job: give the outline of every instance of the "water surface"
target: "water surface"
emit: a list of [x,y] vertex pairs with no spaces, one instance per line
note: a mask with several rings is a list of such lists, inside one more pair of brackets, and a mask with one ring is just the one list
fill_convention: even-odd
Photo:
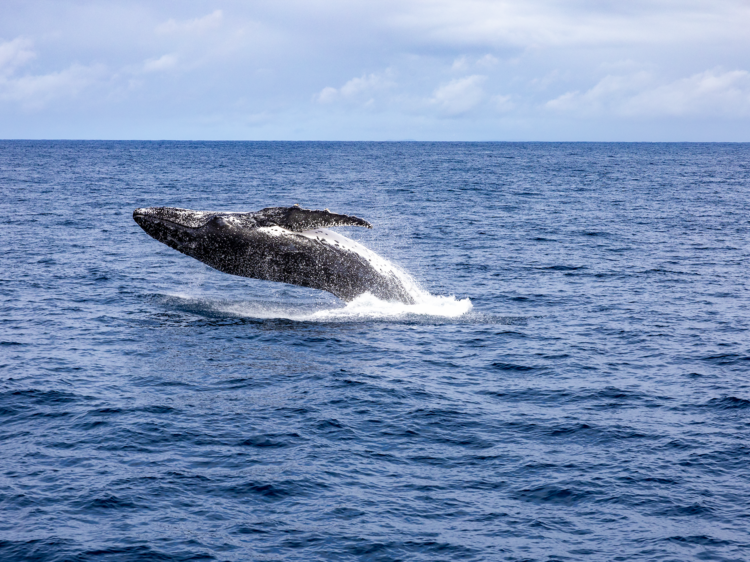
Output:
[[[750,220],[750,144],[604,144],[37,142],[3,141],[0,149],[0,560],[250,560],[746,560],[750,549],[750,338],[748,271]],[[338,229],[407,271],[433,296],[414,309],[365,297],[347,306],[328,293],[223,275],[151,239],[130,218],[135,207],[169,205],[195,209],[241,211],[294,203],[364,217],[375,229]]]

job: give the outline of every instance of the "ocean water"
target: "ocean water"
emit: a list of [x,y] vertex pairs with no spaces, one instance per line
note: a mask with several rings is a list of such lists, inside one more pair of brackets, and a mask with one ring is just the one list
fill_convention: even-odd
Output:
[[[43,142],[2,141],[0,156],[0,561],[181,561],[185,560],[376,561],[749,560],[750,544],[750,144],[608,144]],[[324,292],[224,275],[151,239],[131,218],[135,207],[166,205],[205,210],[248,210],[295,204],[361,216],[375,229],[338,229],[412,275],[425,293],[416,305],[404,306],[364,296],[347,305]]]

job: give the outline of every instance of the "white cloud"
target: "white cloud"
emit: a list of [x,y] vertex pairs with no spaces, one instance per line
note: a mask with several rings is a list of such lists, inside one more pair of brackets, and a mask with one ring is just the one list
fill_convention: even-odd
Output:
[[476,65],[481,68],[491,68],[500,63],[498,59],[489,53],[477,60]]
[[515,105],[512,101],[512,95],[497,95],[492,97],[491,102],[495,107],[497,111],[503,113],[508,112],[515,109]]
[[459,72],[463,72],[467,70],[469,66],[469,63],[466,56],[462,56],[454,60],[451,69],[453,71]]
[[638,94],[627,100],[621,107],[621,113],[628,115],[712,116],[750,116],[750,73],[744,70],[726,71],[715,69],[703,72]]
[[173,54],[167,54],[157,58],[148,60],[143,63],[143,70],[146,72],[155,72],[167,70],[174,67],[177,62],[177,56]]
[[486,94],[482,86],[487,77],[482,75],[474,75],[453,80],[437,88],[429,100],[430,104],[438,107],[441,113],[447,116],[457,116],[465,113],[473,109],[486,99]]
[[83,90],[104,78],[105,68],[101,65],[88,67],[75,64],[61,71],[40,75],[27,75],[0,79],[0,100],[18,102],[26,109],[40,109],[56,98],[75,97]]
[[32,44],[30,40],[20,37],[11,41],[0,43],[0,75],[7,75],[13,73],[18,67],[22,66],[31,60],[36,57],[36,53],[31,50]]
[[354,78],[348,81],[340,88],[326,87],[319,92],[316,97],[317,101],[321,103],[331,103],[340,100],[351,100],[367,98],[369,103],[372,99],[372,97],[375,93],[394,87],[393,72],[389,69],[382,73],[373,73]]
[[317,100],[321,103],[331,103],[337,100],[339,92],[336,88],[330,87],[325,87],[317,96]]
[[484,69],[489,69],[498,64],[500,60],[488,53],[481,57],[472,61],[467,56],[462,56],[454,60],[450,69],[455,72],[465,72],[472,66]]
[[581,101],[583,98],[578,90],[567,92],[545,103],[544,107],[551,110],[562,111],[574,111],[582,107]]
[[616,75],[608,75],[602,79],[592,88],[584,92],[578,91],[569,91],[554,99],[547,102],[544,106],[548,109],[566,112],[575,112],[592,113],[612,110],[627,98],[648,87],[652,80],[651,74],[640,72],[624,76]]
[[[414,138],[416,126],[423,138],[561,138],[575,130],[577,138],[632,138],[750,139],[748,96],[750,5],[747,0],[657,0],[626,2],[583,0],[382,0],[375,2],[319,0],[148,2],[57,2],[30,0],[16,3],[0,17],[0,121],[7,135],[25,136],[32,129],[84,135],[108,122],[112,135],[202,136],[195,115],[217,116],[210,138],[242,137],[241,114],[263,115],[263,132],[273,138],[335,138],[342,133],[361,138]],[[30,118],[19,107],[45,108],[45,119]],[[92,103],[108,118],[94,119]],[[673,116],[669,119],[636,119],[632,116]],[[247,100],[241,110],[232,105],[239,99]]]
[[392,11],[388,20],[390,26],[414,38],[416,42],[457,46],[533,48],[548,47],[635,44],[671,44],[693,38],[702,41],[730,36],[737,38],[745,37],[750,10],[746,1],[734,0],[676,2],[672,0],[656,0],[623,4],[614,2],[535,0],[518,1],[514,0],[427,0],[401,1],[398,9]]
[[[488,78],[484,75],[471,75],[449,81],[440,85],[428,96],[414,94],[396,84],[392,77],[394,72],[390,70],[383,73],[366,74],[348,81],[340,88],[326,87],[313,97],[320,104],[328,104],[340,102],[347,102],[358,107],[372,107],[375,103],[375,95],[381,94],[379,100],[385,103],[390,110],[412,115],[423,113],[427,110],[431,113],[444,117],[458,117],[470,112],[484,103],[489,101],[498,112],[506,112],[515,107],[510,95],[490,97],[483,87]],[[399,90],[392,91],[398,86]]]
[[89,67],[78,64],[73,64],[65,70],[36,75],[29,74],[18,75],[19,69],[38,55],[32,50],[32,41],[22,38],[18,38],[8,42],[0,43],[0,101],[6,101],[19,103],[26,109],[39,109],[55,98],[68,97],[73,97],[93,83],[102,75],[104,67],[100,65]]
[[556,111],[587,115],[607,113],[618,116],[652,116],[656,117],[671,116],[750,116],[750,73],[744,70],[724,71],[719,68],[698,73],[688,77],[659,85],[652,74],[643,72],[626,75],[608,75],[586,92],[570,91],[546,103],[545,108]]
[[163,23],[157,26],[156,31],[161,34],[188,33],[199,34],[220,27],[223,20],[223,11],[219,9],[207,15],[199,18],[179,21],[174,19],[170,19]]
[[556,82],[561,79],[561,75],[560,70],[556,69],[552,71],[547,73],[543,76],[535,78],[529,81],[529,87],[533,90],[539,91],[543,91]]

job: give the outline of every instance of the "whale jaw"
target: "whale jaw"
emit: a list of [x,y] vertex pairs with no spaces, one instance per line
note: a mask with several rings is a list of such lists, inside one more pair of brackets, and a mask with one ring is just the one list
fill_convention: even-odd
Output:
[[190,254],[197,249],[198,239],[196,230],[206,224],[210,217],[204,217],[205,213],[180,209],[158,208],[138,208],[133,213],[133,218],[136,223],[153,238],[183,253]]

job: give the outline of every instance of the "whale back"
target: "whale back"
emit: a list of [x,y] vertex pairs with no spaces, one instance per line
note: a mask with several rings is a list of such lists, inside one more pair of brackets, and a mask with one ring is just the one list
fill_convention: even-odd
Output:
[[293,232],[302,232],[320,228],[325,228],[341,226],[353,226],[373,228],[369,222],[354,216],[333,213],[327,210],[310,210],[295,206],[291,207],[270,207],[251,214],[259,227],[268,227],[277,226]]

